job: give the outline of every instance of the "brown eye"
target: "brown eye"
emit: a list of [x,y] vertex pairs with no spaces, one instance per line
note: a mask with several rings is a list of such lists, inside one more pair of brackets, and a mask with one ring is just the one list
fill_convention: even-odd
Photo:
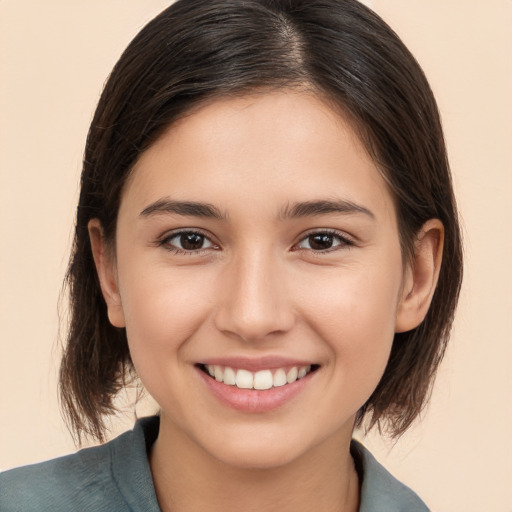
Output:
[[329,249],[333,246],[334,242],[334,236],[330,234],[316,234],[308,237],[310,247],[314,250],[324,250]]
[[307,249],[315,251],[328,251],[337,247],[347,246],[351,245],[351,242],[338,234],[329,232],[316,232],[318,233],[313,233],[305,237],[297,246],[301,249]]
[[203,245],[205,238],[204,236],[196,233],[184,233],[179,236],[180,245],[183,249],[192,251],[201,249]]
[[185,252],[193,252],[202,250],[213,247],[212,243],[206,236],[201,233],[195,232],[182,232],[167,238],[164,243],[174,250]]

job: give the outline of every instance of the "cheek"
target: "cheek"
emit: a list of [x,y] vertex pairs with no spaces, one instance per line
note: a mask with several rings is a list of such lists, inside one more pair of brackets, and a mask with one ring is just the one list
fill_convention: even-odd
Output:
[[345,372],[349,372],[356,381],[363,381],[372,374],[378,381],[387,363],[394,335],[397,309],[401,286],[401,266],[397,265],[393,267],[382,265],[382,272],[377,264],[370,272],[367,268],[338,269],[330,275],[324,277],[323,282],[317,280],[304,307],[304,315],[312,327],[329,347],[336,364],[345,366]]
[[199,329],[208,313],[209,295],[209,287],[206,281],[185,272],[170,274],[168,270],[154,265],[151,269],[137,274],[120,275],[122,305],[126,323],[126,331],[131,355],[135,366],[141,378],[145,367],[151,367],[152,372],[164,361],[175,361],[186,346],[187,340]]

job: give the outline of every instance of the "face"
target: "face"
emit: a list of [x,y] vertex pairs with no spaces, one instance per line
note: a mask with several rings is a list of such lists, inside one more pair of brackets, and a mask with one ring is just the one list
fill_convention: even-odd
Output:
[[136,372],[162,409],[161,437],[167,433],[183,437],[207,455],[236,466],[269,467],[287,463],[332,443],[349,442],[356,413],[376,388],[387,362],[403,299],[404,270],[392,197],[377,169],[346,121],[318,98],[306,93],[283,92],[214,101],[173,125],[138,161],[122,195],[116,235],[116,259],[102,280],[112,323],[125,328]]

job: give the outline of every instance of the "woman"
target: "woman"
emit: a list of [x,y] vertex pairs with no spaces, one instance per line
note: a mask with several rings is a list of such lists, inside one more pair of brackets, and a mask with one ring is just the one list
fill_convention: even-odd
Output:
[[250,0],[242,2],[185,0],[177,2],[148,24],[128,47],[109,78],[90,128],[84,161],[74,247],[68,274],[73,318],[61,370],[61,393],[68,418],[77,436],[90,435],[102,440],[105,416],[114,411],[113,398],[131,378],[138,377],[162,408],[159,417],[139,421],[134,430],[103,446],[40,465],[7,472],[1,476],[1,510],[209,510],[226,509],[382,511],[427,509],[417,496],[392,478],[361,445],[351,441],[353,426],[379,427],[401,436],[422,409],[446,345],[461,281],[461,251],[457,217],[437,107],[422,71],[395,34],[372,12],[355,1]]

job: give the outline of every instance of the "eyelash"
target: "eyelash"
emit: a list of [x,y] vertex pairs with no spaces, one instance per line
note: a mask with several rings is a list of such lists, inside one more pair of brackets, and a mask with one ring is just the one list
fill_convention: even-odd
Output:
[[[208,235],[203,232],[199,230],[190,229],[186,229],[169,234],[158,240],[157,245],[163,247],[170,252],[174,254],[187,255],[198,255],[202,254],[206,252],[213,247],[214,248],[218,248],[218,245],[214,243]],[[184,249],[174,246],[169,242],[174,239],[179,237],[183,235],[196,235],[202,237],[206,241],[207,241],[212,245],[209,247],[193,250],[188,250]]]
[[[163,247],[170,252],[175,254],[192,255],[200,255],[206,252],[212,248],[218,249],[218,245],[214,243],[208,235],[199,230],[189,229],[171,233],[157,241],[157,245]],[[293,251],[310,251],[314,254],[324,254],[338,250],[337,248],[345,248],[353,246],[354,242],[350,237],[335,230],[325,229],[310,232],[303,236],[292,248]],[[182,248],[177,247],[171,244],[171,240],[183,235],[196,235],[202,237],[204,241],[208,241],[211,245],[205,248],[187,250]],[[326,249],[319,250],[315,250],[311,248],[298,247],[301,243],[316,235],[326,235],[338,240],[338,244]]]
[[328,235],[328,236],[338,240],[338,244],[323,250],[314,250],[310,248],[303,248],[299,247],[293,250],[297,251],[302,250],[312,251],[313,254],[324,254],[338,250],[341,248],[348,248],[354,245],[355,243],[353,239],[344,233],[343,234],[338,231],[330,229],[321,229],[319,230],[311,231],[301,238],[298,243],[293,246],[296,247],[301,243],[312,237],[316,235]]

